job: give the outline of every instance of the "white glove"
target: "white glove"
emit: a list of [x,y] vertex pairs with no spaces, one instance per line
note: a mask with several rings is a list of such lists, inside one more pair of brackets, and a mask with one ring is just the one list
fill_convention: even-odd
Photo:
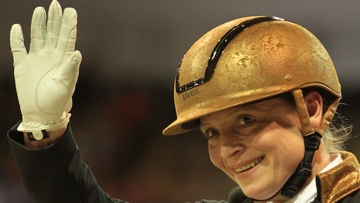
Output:
[[46,10],[42,7],[37,7],[34,11],[31,24],[31,41],[29,53],[27,53],[24,43],[22,30],[20,24],[14,24],[11,29],[10,36],[10,42],[14,63],[14,71],[16,87],[19,102],[22,115],[22,121],[18,128],[18,131],[27,132],[31,132],[36,140],[41,140],[43,137],[41,130],[52,131],[66,128],[69,121],[70,116],[69,112],[72,106],[72,98],[77,80],[82,57],[80,52],[75,50],[77,15],[76,10],[72,8],[66,8],[62,17],[62,10],[60,4],[55,0],[53,0],[49,8],[47,26],[46,23]]

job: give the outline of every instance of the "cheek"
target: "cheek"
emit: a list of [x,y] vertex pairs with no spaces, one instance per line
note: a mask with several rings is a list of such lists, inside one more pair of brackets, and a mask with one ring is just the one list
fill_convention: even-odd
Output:
[[222,167],[222,161],[220,155],[220,148],[218,147],[214,147],[210,145],[208,147],[209,156],[212,163],[217,167],[221,169]]
[[233,179],[231,172],[226,167],[224,164],[224,161],[220,154],[220,147],[213,147],[209,145],[208,147],[209,155],[211,161],[216,167],[222,171],[232,179]]
[[302,135],[298,128],[294,127],[292,128],[275,129],[271,130],[272,133],[266,136],[262,137],[262,139],[258,141],[262,145],[265,152],[270,160],[273,167],[284,171],[287,175],[292,174],[295,170],[303,158],[304,154],[304,140]]
[[298,160],[300,156],[302,160],[302,158],[304,155],[305,149],[304,142],[304,138],[299,129],[294,127],[295,128],[291,128],[287,129],[287,133],[288,132],[286,136],[285,142],[283,143],[286,147],[287,152],[289,152],[289,157],[291,160],[293,156],[297,157]]
[[287,168],[289,171],[289,168],[294,169],[298,166],[304,155],[304,140],[302,134],[297,126],[293,127],[286,126],[282,126],[277,123],[272,123],[265,128],[259,135],[254,138],[252,142],[252,146],[255,146],[266,155],[269,160],[269,164],[273,165],[273,167]]
[[209,155],[210,159],[213,164],[214,165],[226,174],[230,176],[231,177],[227,168],[225,167],[223,158],[221,157],[220,152],[220,147],[218,146],[213,146],[209,145],[208,148]]

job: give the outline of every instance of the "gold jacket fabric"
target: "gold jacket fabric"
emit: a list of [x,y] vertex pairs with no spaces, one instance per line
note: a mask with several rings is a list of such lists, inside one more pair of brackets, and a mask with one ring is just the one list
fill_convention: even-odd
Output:
[[343,162],[326,172],[320,174],[316,177],[316,181],[318,193],[317,201],[324,203],[349,202],[353,202],[360,203],[360,166],[358,161],[352,153],[343,151],[341,155]]

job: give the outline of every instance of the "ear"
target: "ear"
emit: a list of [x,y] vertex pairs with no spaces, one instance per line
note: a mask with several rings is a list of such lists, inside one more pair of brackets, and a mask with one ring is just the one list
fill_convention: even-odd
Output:
[[304,97],[304,100],[307,108],[310,120],[312,127],[316,129],[320,126],[323,115],[322,108],[323,110],[323,103],[322,96],[316,91],[310,91],[312,92],[308,92]]

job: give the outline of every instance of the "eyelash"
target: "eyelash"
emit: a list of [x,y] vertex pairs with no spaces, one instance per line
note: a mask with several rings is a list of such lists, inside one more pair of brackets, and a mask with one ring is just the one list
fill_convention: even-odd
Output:
[[[246,127],[250,126],[256,122],[256,121],[253,116],[245,115],[243,115],[237,118],[237,122],[238,124],[243,121],[245,120],[243,119],[247,119],[248,120],[242,123],[244,124],[238,125],[236,126],[239,127]],[[204,133],[203,132],[205,138],[208,140],[218,135],[219,133],[216,129],[212,128],[207,129]],[[215,135],[210,135],[210,133],[212,133],[215,132]],[[250,123],[249,121],[250,118]]]
[[217,135],[213,135],[211,136],[209,135],[211,131],[212,132],[217,132],[215,133],[219,134],[218,131],[217,131],[214,129],[211,128],[207,130],[203,133],[206,139],[208,140],[216,136]]
[[247,126],[253,124],[255,122],[255,118],[252,116],[248,115],[244,115],[240,117],[237,119],[237,121],[239,124],[241,120],[244,119],[250,119],[250,122],[246,123],[246,122],[240,126]]

